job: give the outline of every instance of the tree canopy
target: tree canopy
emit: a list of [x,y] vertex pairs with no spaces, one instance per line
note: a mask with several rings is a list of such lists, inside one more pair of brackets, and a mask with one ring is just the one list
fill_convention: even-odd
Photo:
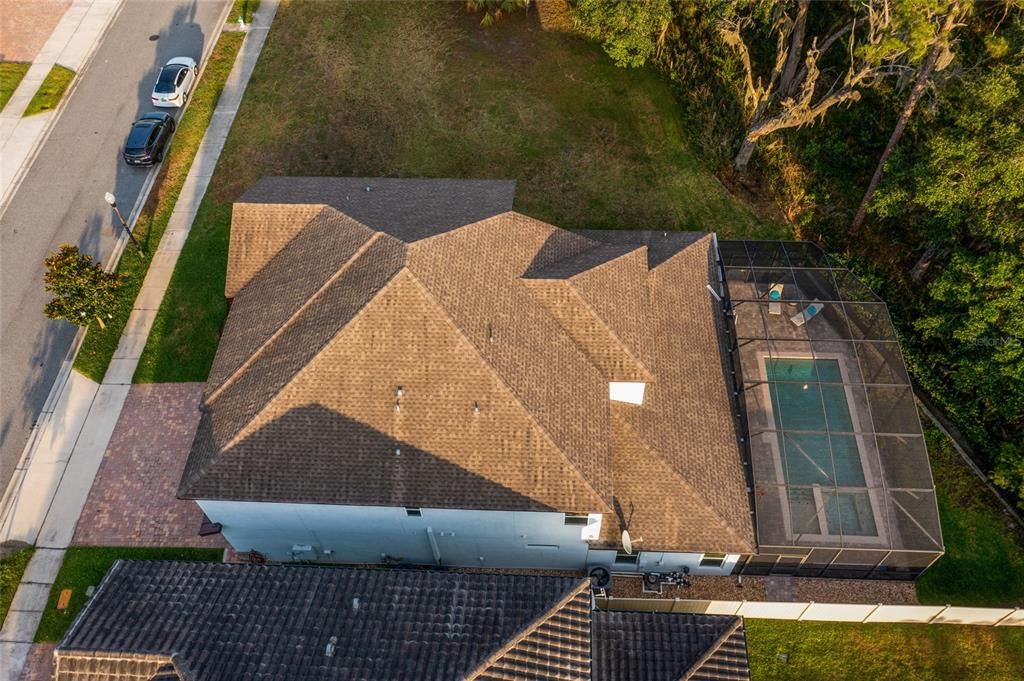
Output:
[[619,67],[642,67],[654,51],[657,37],[666,27],[671,17],[670,0],[577,0],[574,10],[574,19],[579,30],[593,38],[603,41],[603,48]]
[[54,298],[45,305],[44,312],[48,318],[67,321],[75,325],[87,327],[95,320],[101,328],[105,328],[104,319],[110,319],[116,302],[116,291],[121,286],[124,276],[106,271],[98,264],[93,264],[93,257],[81,253],[76,245],[63,244],[58,251],[44,260],[47,270],[44,276],[45,289],[54,294]]

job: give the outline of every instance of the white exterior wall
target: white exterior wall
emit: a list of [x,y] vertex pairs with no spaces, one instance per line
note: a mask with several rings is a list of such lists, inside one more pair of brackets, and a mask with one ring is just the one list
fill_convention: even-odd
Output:
[[617,552],[612,550],[596,549],[589,551],[587,569],[597,566],[603,566],[613,572],[628,573],[657,572],[661,573],[682,572],[684,567],[689,568],[689,575],[730,575],[740,556],[737,554],[728,554],[720,567],[701,567],[700,563],[703,553],[644,551],[637,552],[638,559],[636,564],[614,562]]
[[[591,514],[589,525],[565,525],[563,513],[488,511],[422,508],[420,517],[408,516],[404,507],[379,507],[202,500],[197,502],[210,520],[223,524],[222,534],[237,552],[256,550],[275,561],[302,560],[348,563],[381,563],[385,556],[404,562],[426,565],[545,568],[583,570],[601,565],[614,572],[674,572],[688,566],[691,575],[729,575],[740,556],[729,554],[721,567],[700,567],[701,553],[639,551],[637,564],[615,564],[616,550],[590,549],[587,538],[596,539],[600,532],[601,514]],[[293,548],[307,546],[312,550],[294,553]],[[435,546],[441,557],[435,561]]]
[[[296,559],[350,563],[380,563],[384,555],[414,564],[490,567],[539,567],[561,569],[583,569],[587,563],[588,544],[583,537],[596,536],[600,528],[601,514],[591,514],[589,525],[565,525],[563,513],[483,511],[421,508],[421,517],[408,516],[404,508],[200,500],[198,504],[212,521],[222,523],[222,533],[235,550],[242,552],[256,550],[273,560]],[[312,552],[293,555],[293,546],[311,546]],[[440,554],[440,561],[436,561],[430,535]]]

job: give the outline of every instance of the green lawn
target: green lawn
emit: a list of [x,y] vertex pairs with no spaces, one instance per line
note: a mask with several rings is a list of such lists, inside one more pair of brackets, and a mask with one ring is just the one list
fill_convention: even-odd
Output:
[[[58,642],[86,602],[86,591],[89,586],[98,586],[109,569],[117,559],[183,560],[213,562],[222,560],[223,553],[221,549],[96,547],[71,547],[67,551],[62,565],[51,591],[47,605],[35,637],[35,642]],[[73,589],[69,607],[62,611],[56,609],[60,593],[65,588]]]
[[32,64],[25,62],[0,62],[0,111],[4,107],[29,69]]
[[946,554],[917,580],[918,597],[921,603],[1012,607],[1024,605],[1024,536],[1007,518],[1004,510],[961,459],[949,440],[935,427],[926,431],[933,474],[935,478]]
[[252,19],[252,15],[256,12],[260,4],[260,0],[233,0],[233,4],[231,10],[228,15],[227,21],[232,22],[237,22],[238,17],[242,17],[245,23],[250,23]]
[[34,548],[26,548],[0,559],[0,626],[2,626],[9,608],[26,567],[34,552]]
[[288,175],[509,178],[517,180],[516,210],[567,228],[608,228],[716,230],[723,236],[786,236],[786,228],[760,219],[730,195],[692,151],[671,89],[653,69],[617,69],[598,46],[563,34],[542,32],[533,13],[514,13],[486,30],[459,3],[323,2],[296,0],[281,5],[207,194],[135,376],[135,382],[200,381],[207,377],[226,310],[223,287],[231,202],[263,175]]
[[74,77],[75,72],[65,67],[55,64],[42,82],[39,89],[30,101],[23,115],[28,116],[52,110],[56,108],[68,86]]
[[118,292],[118,304],[105,330],[95,326],[90,327],[74,363],[74,369],[96,381],[101,381],[112,357],[154,254],[157,248],[195,155],[244,37],[243,33],[222,33],[213,51],[185,114],[177,128],[162,169],[151,194],[138,219],[133,233],[145,248],[142,255],[128,244],[118,266],[118,271],[129,276]]
[[[1024,628],[911,624],[897,625],[877,624],[800,622],[748,618],[745,622],[753,681],[848,681],[901,681],[1008,681],[1019,678],[1024,665]],[[779,653],[787,654],[789,660],[781,662]]]

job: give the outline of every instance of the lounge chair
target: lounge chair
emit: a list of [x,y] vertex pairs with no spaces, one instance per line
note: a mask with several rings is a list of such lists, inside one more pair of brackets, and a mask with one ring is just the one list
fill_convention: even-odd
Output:
[[791,322],[798,327],[802,326],[809,320],[819,314],[826,305],[816,299],[810,303],[801,311],[791,317]]
[[773,284],[768,291],[768,297],[769,301],[768,310],[769,314],[776,315],[782,315],[782,299],[784,284]]

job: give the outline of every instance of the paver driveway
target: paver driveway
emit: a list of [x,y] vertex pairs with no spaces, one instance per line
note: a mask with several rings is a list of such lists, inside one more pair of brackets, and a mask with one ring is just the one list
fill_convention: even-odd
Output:
[[221,547],[227,545],[220,536],[199,537],[197,533],[202,521],[202,512],[194,502],[177,500],[175,496],[179,481],[200,416],[198,408],[204,387],[202,383],[132,385],[77,526],[73,545],[200,547]]

